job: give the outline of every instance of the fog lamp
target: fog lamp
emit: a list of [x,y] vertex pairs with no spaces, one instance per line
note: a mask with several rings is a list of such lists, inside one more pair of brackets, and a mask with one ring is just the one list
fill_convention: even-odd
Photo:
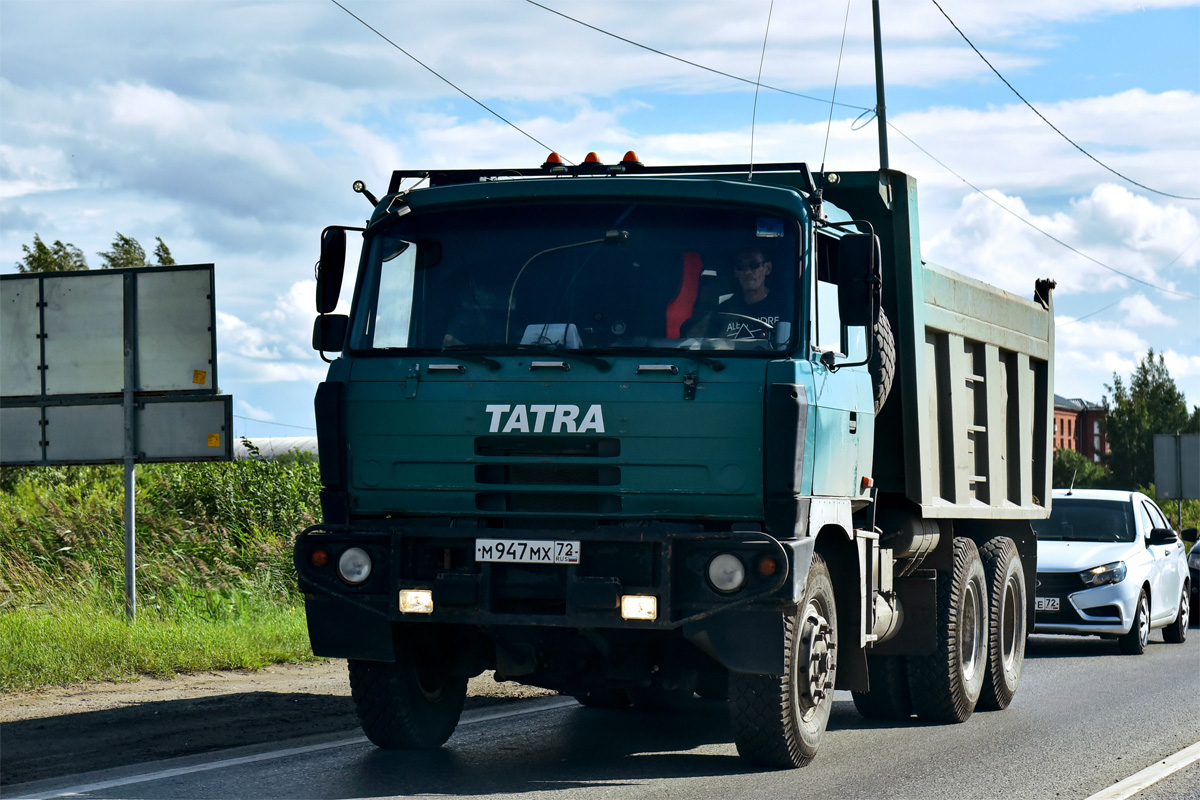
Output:
[[431,614],[433,610],[432,590],[427,589],[402,589],[399,594],[399,609],[401,613],[408,613]]
[[719,592],[728,594],[736,592],[743,588],[746,582],[746,569],[740,558],[730,553],[723,553],[715,556],[709,561],[707,569],[707,577],[712,587]]
[[338,558],[337,569],[338,575],[346,582],[353,585],[363,584],[369,577],[372,570],[372,564],[370,556],[365,550],[359,547],[349,547]]
[[657,616],[657,600],[656,596],[634,595],[623,595],[621,599],[621,614],[624,619],[654,620]]

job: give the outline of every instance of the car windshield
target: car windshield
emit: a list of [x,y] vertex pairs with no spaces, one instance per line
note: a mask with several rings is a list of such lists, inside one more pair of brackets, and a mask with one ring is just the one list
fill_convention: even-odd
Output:
[[351,347],[358,352],[402,348],[431,351],[476,350],[491,353],[534,348],[600,353],[632,349],[768,352],[791,348],[796,304],[795,289],[801,240],[798,222],[738,209],[632,204],[561,204],[410,213],[370,240],[351,328]]
[[1052,513],[1048,519],[1032,521],[1033,526],[1039,540],[1102,542],[1135,542],[1136,532],[1131,503],[1127,502],[1085,499],[1055,498],[1052,505]]

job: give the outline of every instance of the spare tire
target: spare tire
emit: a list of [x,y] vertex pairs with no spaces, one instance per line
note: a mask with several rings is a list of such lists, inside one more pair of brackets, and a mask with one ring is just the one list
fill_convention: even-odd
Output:
[[895,375],[896,361],[896,349],[894,336],[889,319],[881,308],[873,331],[875,343],[868,365],[874,391],[874,406],[877,415],[889,396]]

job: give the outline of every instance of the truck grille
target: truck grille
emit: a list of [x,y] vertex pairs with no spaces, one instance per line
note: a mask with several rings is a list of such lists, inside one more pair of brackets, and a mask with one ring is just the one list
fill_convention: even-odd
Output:
[[621,472],[619,466],[567,464],[560,465],[539,463],[535,464],[514,464],[510,465],[496,464],[483,465],[475,467],[475,482],[482,484],[534,485],[616,486],[620,484]]
[[474,450],[476,455],[490,457],[544,458],[612,458],[620,456],[620,440],[615,438],[605,438],[570,436],[514,436],[480,437],[475,439]]
[[603,514],[621,512],[621,499],[620,495],[547,492],[481,492],[476,494],[476,506],[478,510],[495,513],[510,512],[536,512],[562,514]]

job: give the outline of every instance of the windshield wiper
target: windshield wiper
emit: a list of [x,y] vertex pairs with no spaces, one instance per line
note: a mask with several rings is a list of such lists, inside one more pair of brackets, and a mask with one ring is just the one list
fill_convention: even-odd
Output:
[[708,366],[715,372],[721,371],[725,368],[725,364],[721,361],[717,359],[697,354],[695,352],[684,349],[671,351],[673,356],[677,354],[701,364]]
[[501,367],[500,363],[488,357],[472,353],[462,351],[474,347],[473,345],[451,345],[442,347],[441,352],[446,355],[459,360],[463,360],[484,365],[492,371],[498,371]]
[[527,345],[519,345],[517,349],[523,351],[532,351],[577,360],[594,365],[602,372],[608,372],[612,367],[611,362],[602,358],[585,354],[572,350],[566,350],[549,346],[525,344]]

